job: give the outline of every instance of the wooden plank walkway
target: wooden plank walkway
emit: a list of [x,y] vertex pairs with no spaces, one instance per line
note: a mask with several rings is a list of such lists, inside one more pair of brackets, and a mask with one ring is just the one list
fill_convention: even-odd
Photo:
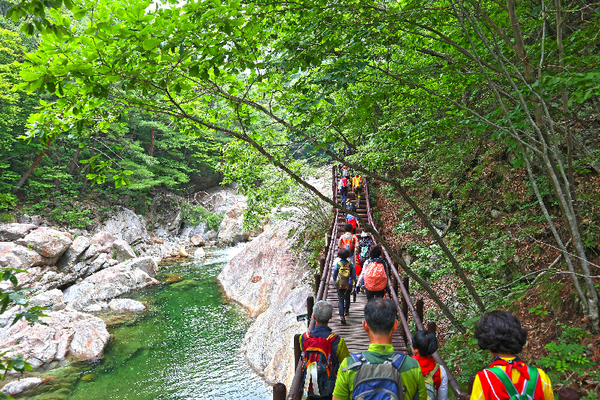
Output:
[[[367,301],[365,293],[357,293],[356,302],[351,302],[349,315],[346,318],[347,325],[341,325],[338,310],[338,302],[337,291],[333,281],[333,273],[331,273],[331,278],[328,283],[326,298],[334,307],[333,317],[329,324],[333,331],[343,337],[351,354],[367,350],[369,343],[369,339],[362,325],[364,317],[364,307]],[[402,352],[408,354],[406,347],[405,341],[401,334],[401,326],[393,335],[393,343],[395,351]],[[345,217],[345,213],[338,213],[338,234],[334,242],[337,255],[337,245],[340,236],[344,233]],[[361,206],[357,211],[363,220],[367,220],[366,200],[363,197]],[[355,195],[350,191],[347,198],[354,201]],[[363,231],[357,227],[356,234],[359,235]]]

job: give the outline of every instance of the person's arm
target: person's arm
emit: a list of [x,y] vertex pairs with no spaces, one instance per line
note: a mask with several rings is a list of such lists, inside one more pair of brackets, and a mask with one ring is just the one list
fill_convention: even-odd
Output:
[[549,378],[545,372],[539,369],[538,370],[542,383],[544,396],[544,400],[554,400],[554,396],[550,379]]
[[441,375],[441,382],[440,386],[437,390],[437,395],[436,400],[447,400],[448,398],[448,375],[447,377],[446,371],[444,367],[440,365],[439,367]]
[[350,265],[351,279],[351,283],[352,281],[354,286],[356,283],[356,275],[354,262],[353,264],[351,261]]
[[345,358],[340,364],[337,375],[336,383],[334,388],[332,400],[349,400],[351,396],[350,389],[350,384],[349,373],[343,371],[343,368],[348,365]]
[[340,337],[340,341],[339,341],[336,353],[337,360],[341,362],[340,360],[344,360],[345,358],[350,356],[349,350],[347,349],[347,345],[342,337]]
[[337,263],[334,268],[333,275],[333,282],[335,283],[337,281],[337,277],[339,270],[339,263]]

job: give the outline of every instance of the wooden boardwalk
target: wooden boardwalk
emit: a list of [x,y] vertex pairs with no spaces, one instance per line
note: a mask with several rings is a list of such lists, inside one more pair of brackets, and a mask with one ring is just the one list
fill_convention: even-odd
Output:
[[[346,318],[347,325],[341,325],[338,310],[338,302],[337,291],[333,281],[333,273],[331,273],[331,278],[328,283],[326,298],[334,307],[333,317],[329,324],[333,331],[343,337],[351,354],[367,350],[369,343],[368,337],[362,325],[364,317],[364,307],[367,301],[365,293],[358,293],[356,297],[356,303],[351,301],[349,314]],[[393,343],[395,351],[407,353],[405,341],[401,334],[401,326],[393,335]],[[338,233],[334,243],[336,250],[339,237],[344,233],[345,217],[345,213],[338,213]],[[367,221],[367,211],[364,197],[361,201],[361,207],[356,210],[363,220]],[[351,192],[347,195],[350,200],[355,201],[355,195]],[[360,238],[361,229],[357,228],[356,233]]]

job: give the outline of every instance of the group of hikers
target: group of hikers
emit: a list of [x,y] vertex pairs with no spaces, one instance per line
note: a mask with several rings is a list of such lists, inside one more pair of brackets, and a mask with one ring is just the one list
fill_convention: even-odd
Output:
[[[367,298],[362,325],[370,341],[368,349],[362,353],[350,354],[343,338],[333,332],[328,325],[333,315],[333,307],[328,301],[318,301],[313,308],[314,329],[301,335],[303,399],[342,400],[350,399],[442,400],[448,400],[448,377],[445,369],[432,357],[438,348],[436,334],[426,330],[417,331],[412,338],[412,357],[395,351],[392,344],[392,336],[399,326],[396,305],[385,296],[390,269],[382,254],[382,250],[366,232],[361,232],[360,239],[354,234],[359,222],[347,217],[344,232],[338,243],[338,257],[334,262],[333,279],[338,293],[338,311],[341,324],[345,325],[349,314],[351,297],[364,290]],[[526,342],[527,334],[517,317],[505,311],[496,310],[483,315],[475,331],[475,336],[481,349],[490,351],[493,358],[490,367],[478,372],[472,385],[471,400],[554,400],[550,379],[543,371],[525,364],[518,356]],[[341,201],[349,210],[357,211],[347,197],[348,189],[351,185],[355,194],[362,192],[362,178],[357,186],[347,183],[350,179],[347,167],[342,167],[340,186]]]
[[[395,351],[392,342],[392,336],[398,327],[398,318],[395,304],[390,299],[374,298],[365,304],[362,324],[370,343],[367,350],[360,353],[350,354],[343,338],[333,332],[328,325],[333,313],[333,306],[325,300],[318,301],[313,308],[314,329],[302,335],[299,340],[302,353],[303,373],[303,399],[324,400],[377,399],[412,400],[448,400],[448,377],[445,369],[432,357],[438,348],[436,334],[426,330],[417,331],[412,338],[412,357]],[[554,400],[552,386],[547,374],[535,367],[526,365],[518,356],[525,344],[527,335],[516,316],[505,311],[496,310],[483,315],[476,328],[474,336],[482,350],[489,350],[493,358],[490,366],[477,373],[472,388],[470,400]]]

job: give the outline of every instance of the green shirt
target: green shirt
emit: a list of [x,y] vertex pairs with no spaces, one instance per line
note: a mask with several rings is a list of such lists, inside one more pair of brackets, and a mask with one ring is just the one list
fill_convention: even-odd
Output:
[[[420,367],[417,361],[411,357],[407,356],[400,369],[403,385],[405,388],[405,400],[427,400],[428,398],[424,380]],[[354,377],[357,371],[353,370],[343,371],[343,368],[354,362],[351,357],[347,357],[341,364],[338,373],[333,396],[343,400],[347,400],[351,399],[353,389]],[[362,353],[369,362],[374,363],[382,363],[395,353],[392,345],[370,344],[367,351]]]

